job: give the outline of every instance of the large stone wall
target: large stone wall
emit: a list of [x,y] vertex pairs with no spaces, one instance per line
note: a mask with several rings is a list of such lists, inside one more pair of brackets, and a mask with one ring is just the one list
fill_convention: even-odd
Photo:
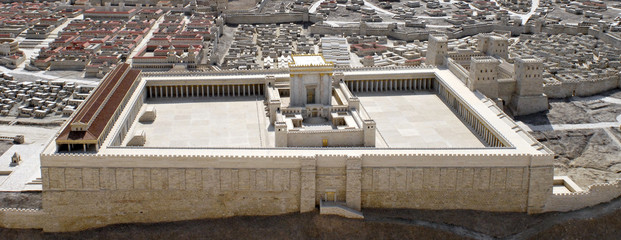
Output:
[[58,220],[46,226],[46,230],[55,231],[70,229],[80,229],[105,225],[111,223],[176,221],[191,219],[226,217],[238,215],[274,215],[299,211],[300,203],[300,169],[269,169],[205,168],[201,169],[175,168],[42,168],[44,186],[43,201],[45,211]]
[[403,167],[399,168],[362,168],[362,206],[370,208],[411,208],[434,209],[456,209],[477,205],[480,210],[493,211],[526,211],[529,179],[529,172],[527,168],[520,167],[502,168],[455,168],[451,167],[441,168],[414,168]]
[[[356,210],[367,208],[469,209],[496,211],[520,211],[539,212],[551,190],[552,168],[550,159],[524,155],[435,154],[403,155],[320,155],[299,157],[180,156],[65,155],[61,154],[47,155],[42,155],[43,209],[51,220],[40,224],[45,231],[72,231],[118,223],[175,221],[192,219],[225,217],[237,215],[271,215],[314,210],[328,192],[334,192],[337,200]],[[530,164],[541,165],[542,172],[534,173]]]

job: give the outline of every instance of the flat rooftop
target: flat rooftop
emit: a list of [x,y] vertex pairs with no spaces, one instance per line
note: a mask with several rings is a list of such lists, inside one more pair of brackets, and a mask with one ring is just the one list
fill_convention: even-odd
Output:
[[326,64],[326,63],[324,59],[321,55],[294,55],[292,56],[293,60],[293,64],[299,66],[318,65],[322,65]]
[[[147,139],[144,147],[266,147],[273,146],[273,131],[269,140],[267,132],[269,121],[266,117],[262,97],[252,96],[244,97],[208,98],[167,98],[147,99],[142,108],[154,106],[157,115],[153,123],[141,123],[136,119],[129,132],[133,134],[144,130]],[[125,146],[131,137],[129,134],[122,145]]]
[[387,92],[357,93],[362,105],[362,111],[375,121],[377,126],[376,141],[376,147],[401,148],[481,148],[486,146],[454,113],[436,94],[430,92],[422,91],[420,92]]

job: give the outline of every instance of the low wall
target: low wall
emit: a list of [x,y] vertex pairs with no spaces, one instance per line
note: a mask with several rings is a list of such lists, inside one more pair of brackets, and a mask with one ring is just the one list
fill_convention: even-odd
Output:
[[621,179],[617,179],[615,182],[611,183],[591,185],[586,191],[570,193],[553,194],[548,200],[548,202],[545,207],[545,212],[554,211],[558,211],[562,212],[575,210],[591,206],[610,201],[620,196],[621,196]]
[[458,64],[452,59],[449,58],[447,62],[448,67],[451,72],[465,84],[467,84],[468,77],[468,73],[463,67]]
[[0,227],[3,228],[31,229],[41,229],[49,220],[46,215],[42,210],[38,209],[30,209],[8,208],[0,208]]
[[550,84],[544,84],[544,93],[550,98],[565,98],[575,96],[582,96],[580,97],[596,95],[596,94],[621,87],[621,79],[618,75],[608,77],[590,80],[589,79],[581,81],[573,82],[569,82]]
[[287,146],[306,147],[322,147],[324,139],[328,140],[328,146],[333,147],[360,146],[364,146],[364,133],[362,129],[348,129],[344,130],[315,131],[287,131]]

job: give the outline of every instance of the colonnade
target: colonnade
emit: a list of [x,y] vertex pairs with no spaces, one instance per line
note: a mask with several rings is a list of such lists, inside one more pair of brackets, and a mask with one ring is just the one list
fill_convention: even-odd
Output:
[[366,80],[346,81],[348,88],[353,92],[367,92],[390,91],[406,91],[425,90],[429,90],[434,89],[435,78],[424,78],[422,79],[398,79],[376,80]]
[[248,96],[263,95],[264,88],[264,84],[236,84],[234,85],[188,85],[166,86],[147,86],[147,93],[149,98],[163,98],[192,97],[223,97]]
[[440,98],[444,100],[445,103],[455,111],[460,118],[464,121],[486,142],[488,146],[493,147],[506,147],[504,143],[491,131],[482,122],[479,117],[475,116],[470,109],[466,106],[460,101],[447,89],[441,84],[437,88],[438,92],[437,93]]

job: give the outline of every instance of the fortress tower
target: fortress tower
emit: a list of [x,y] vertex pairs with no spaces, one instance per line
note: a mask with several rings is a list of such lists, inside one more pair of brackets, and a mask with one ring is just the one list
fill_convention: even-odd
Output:
[[536,58],[531,58],[521,59],[519,58],[515,60],[514,68],[515,70],[516,90],[511,103],[510,108],[514,116],[523,115],[544,111],[548,109],[548,102],[547,97],[543,92],[543,79],[542,75],[543,71],[543,60]]
[[478,37],[478,41],[477,50],[478,50],[490,56],[496,56],[507,60],[508,54],[508,39],[505,37],[495,35],[487,34],[479,34]]
[[443,34],[429,34],[428,44],[425,64],[439,66],[444,64],[444,59],[447,53],[448,49],[448,37]]
[[472,57],[470,67],[469,77],[467,85],[469,89],[473,91],[478,90],[489,98],[494,99],[498,99],[498,73],[497,69],[500,63],[500,61],[492,57],[486,56],[482,57]]

